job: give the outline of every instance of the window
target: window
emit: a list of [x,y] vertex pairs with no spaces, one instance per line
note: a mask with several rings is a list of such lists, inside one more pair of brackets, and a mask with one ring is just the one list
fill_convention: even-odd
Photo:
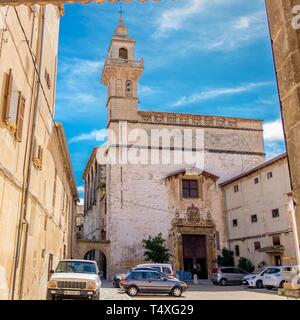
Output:
[[254,183],[257,184],[259,183],[259,178],[257,176],[254,180]]
[[25,99],[17,88],[15,83],[13,80],[12,71],[10,68],[9,73],[4,73],[4,89],[3,112],[2,117],[10,132],[15,136],[17,141],[21,142],[23,127],[25,107]]
[[279,209],[276,209],[272,210],[272,217],[275,218],[279,217]]
[[273,177],[273,173],[272,172],[268,172],[267,175],[267,179],[271,179]]
[[239,192],[239,185],[235,185],[234,187],[234,191],[235,193]]
[[256,223],[258,221],[257,216],[256,214],[251,216],[251,221],[252,223]]
[[32,158],[33,163],[36,168],[41,170],[42,169],[43,155],[43,150],[42,146],[37,144],[37,140],[35,138],[34,142],[33,153],[33,160]]
[[185,198],[198,198],[198,181],[196,180],[182,180],[182,184],[183,196]]
[[277,236],[273,236],[273,244],[274,246],[278,246],[282,243],[280,241],[280,237],[278,234]]
[[149,272],[147,273],[148,279],[149,280],[162,280],[164,279],[163,275],[159,274],[161,273],[155,272]]
[[127,97],[131,97],[132,95],[132,81],[128,80],[127,79],[126,84],[125,93]]
[[255,251],[257,251],[261,249],[261,245],[259,241],[258,242],[254,242],[254,247]]
[[45,69],[45,76],[44,74],[45,79],[48,89],[52,88],[51,87],[51,80],[49,72],[48,73],[47,69]]
[[235,256],[239,257],[240,255],[240,250],[239,245],[235,245]]
[[128,59],[128,52],[126,48],[120,48],[119,51],[119,58],[126,60]]
[[170,268],[166,267],[162,267],[162,272],[166,275],[172,275],[172,272]]
[[238,225],[238,220],[237,219],[233,219],[232,221],[233,227],[239,226]]

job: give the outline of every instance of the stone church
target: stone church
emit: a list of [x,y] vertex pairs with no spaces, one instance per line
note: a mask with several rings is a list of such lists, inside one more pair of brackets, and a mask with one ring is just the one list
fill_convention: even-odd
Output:
[[[260,164],[265,160],[262,122],[258,120],[191,114],[142,111],[138,109],[138,85],[144,69],[144,62],[135,58],[135,39],[129,36],[128,30],[121,18],[110,43],[106,60],[103,67],[101,81],[107,88],[107,128],[115,133],[116,139],[109,139],[105,147],[95,148],[90,158],[83,175],[85,183],[85,217],[83,238],[93,240],[96,244],[101,256],[105,276],[110,278],[116,273],[126,271],[135,265],[144,261],[142,240],[161,233],[170,250],[172,263],[175,270],[197,270],[199,276],[203,278],[207,277],[215,265],[217,256],[222,248],[227,245],[228,234],[222,192],[219,184]],[[121,141],[120,123],[126,123],[127,132],[142,131],[150,135],[154,129],[182,132],[188,129],[192,133],[199,129],[203,134],[204,139],[201,151],[203,158],[203,167],[182,163],[171,162],[166,164],[162,162],[154,163],[127,163],[120,161],[105,164],[102,160],[109,155],[112,151],[119,155],[122,148],[130,148],[134,143],[129,139]],[[134,146],[140,152],[150,153],[155,149],[161,160],[164,156],[164,144],[161,140],[157,146],[147,145],[140,139],[140,143],[135,141]],[[171,143],[170,152],[173,159],[178,149]],[[198,152],[193,138],[190,151]],[[94,249],[84,257],[95,258]]]

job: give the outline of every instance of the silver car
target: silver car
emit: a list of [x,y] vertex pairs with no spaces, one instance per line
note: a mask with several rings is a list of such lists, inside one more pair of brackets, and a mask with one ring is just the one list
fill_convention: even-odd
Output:
[[174,278],[169,278],[160,272],[153,270],[133,270],[127,273],[125,278],[120,281],[120,286],[125,289],[127,294],[131,296],[135,296],[139,293],[164,293],[172,295],[175,297],[180,297],[184,291],[188,288],[187,284]]
[[242,284],[243,277],[248,274],[247,272],[239,268],[233,267],[220,267],[218,268],[214,268],[212,272],[211,279],[212,282],[216,285],[220,285],[225,286],[229,284]]

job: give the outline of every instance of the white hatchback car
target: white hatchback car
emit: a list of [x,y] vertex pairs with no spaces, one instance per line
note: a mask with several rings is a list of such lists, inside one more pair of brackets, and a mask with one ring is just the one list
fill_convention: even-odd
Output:
[[268,289],[271,290],[274,288],[283,288],[283,286],[286,281],[284,276],[284,272],[291,268],[291,266],[276,266],[272,267],[269,267],[263,276],[263,286]]
[[263,277],[266,272],[268,269],[266,266],[265,268],[261,268],[248,275],[244,276],[242,280],[242,284],[245,285],[246,285],[250,288],[263,288]]

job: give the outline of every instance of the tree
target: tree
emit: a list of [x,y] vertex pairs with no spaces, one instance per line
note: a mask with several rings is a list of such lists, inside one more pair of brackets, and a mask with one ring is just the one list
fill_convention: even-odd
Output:
[[223,248],[222,251],[222,255],[217,257],[217,262],[219,266],[227,267],[232,266],[234,266],[234,255],[233,251],[230,250],[226,248]]
[[244,270],[249,273],[252,273],[255,269],[255,267],[249,259],[242,257],[239,259],[238,268],[239,268]]
[[162,235],[161,233],[156,236],[152,238],[150,235],[148,239],[143,239],[143,246],[145,250],[144,254],[146,261],[151,261],[154,263],[168,263],[170,257],[169,250],[165,245],[166,240],[162,239]]

